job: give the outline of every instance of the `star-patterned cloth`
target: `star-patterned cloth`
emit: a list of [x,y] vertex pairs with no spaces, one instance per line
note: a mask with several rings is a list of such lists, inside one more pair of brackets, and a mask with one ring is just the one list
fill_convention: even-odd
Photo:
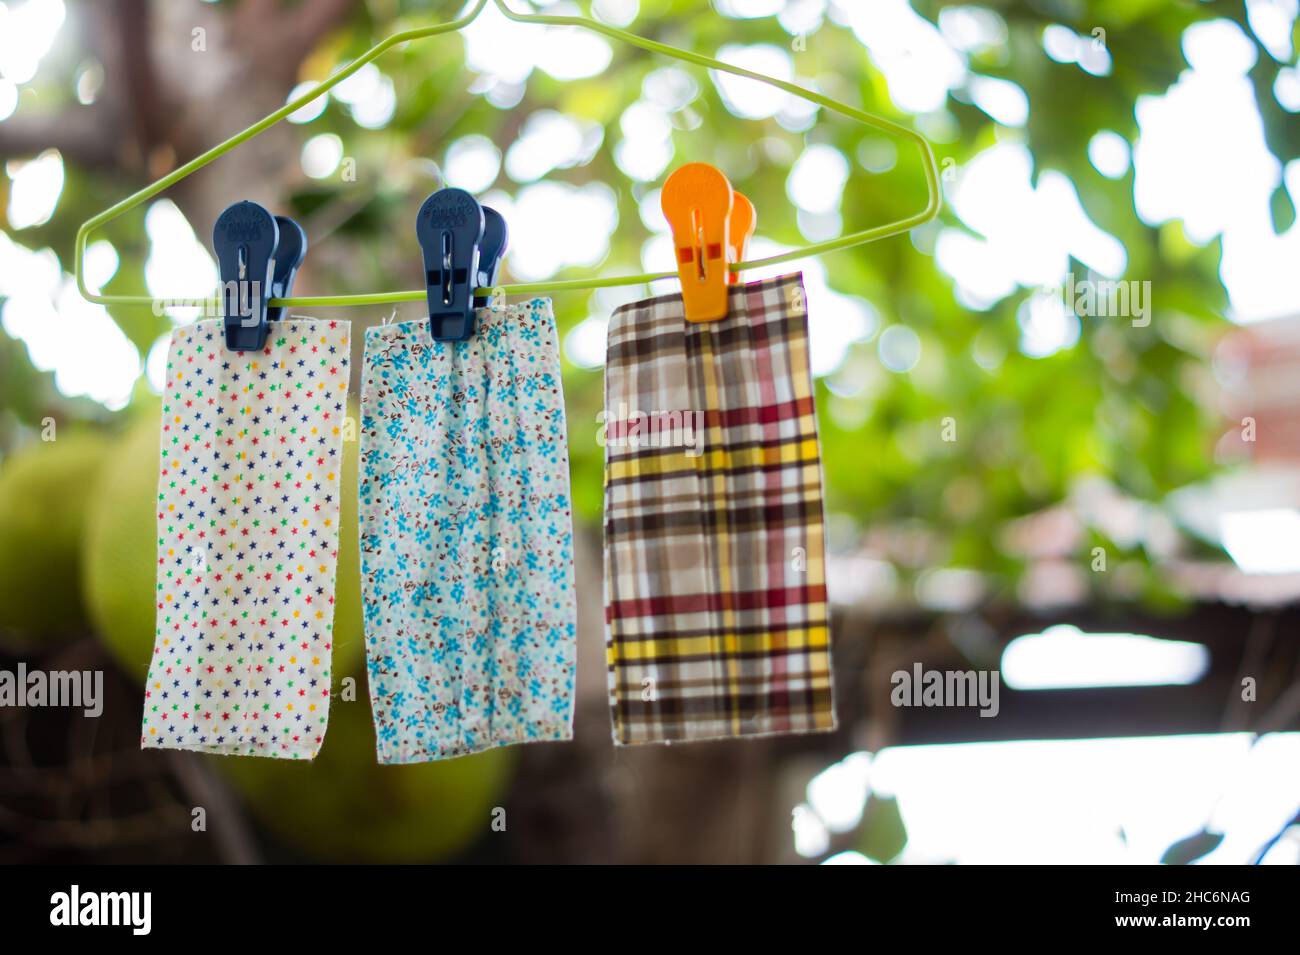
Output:
[[183,749],[224,754],[313,759],[322,744],[328,719],[343,430],[349,374],[349,323],[296,317],[271,323],[266,348],[253,353],[227,350],[221,319],[175,328],[171,338],[163,397],[157,519],[158,541],[156,641],[146,687],[141,747]]
[[427,318],[368,329],[362,370],[359,500],[363,603],[370,690],[380,763],[410,763],[453,757],[511,743],[571,739],[574,699],[576,612],[567,440],[557,334],[549,300],[537,298],[523,304],[479,309],[476,333],[464,342],[435,342]]

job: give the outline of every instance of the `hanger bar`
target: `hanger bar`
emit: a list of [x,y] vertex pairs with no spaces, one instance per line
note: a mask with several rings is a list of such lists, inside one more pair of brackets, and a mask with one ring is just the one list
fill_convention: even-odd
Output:
[[[730,264],[733,273],[854,247],[906,232],[937,217],[941,204],[937,167],[931,146],[923,136],[900,124],[835,101],[793,83],[651,40],[588,18],[562,15],[515,13],[501,0],[492,1],[507,18],[518,22],[580,27],[664,56],[765,83],[862,124],[913,142],[920,151],[928,195],[926,205],[920,211],[901,219],[764,258]],[[78,288],[84,299],[102,305],[125,305],[164,308],[175,305],[219,307],[220,297],[215,293],[183,299],[93,294],[85,284],[83,262],[90,234],[123,215],[276,124],[325,93],[394,46],[463,29],[477,18],[489,0],[477,0],[464,16],[440,25],[399,32],[385,39],[278,110],[83,223],[76,236],[74,270]],[[645,284],[656,280],[676,277],[676,272],[659,272],[594,279],[590,278],[496,286],[507,294],[530,294]],[[426,290],[270,299],[269,306],[309,307],[356,306],[425,300]],[[491,295],[492,289],[475,289],[475,295]]]

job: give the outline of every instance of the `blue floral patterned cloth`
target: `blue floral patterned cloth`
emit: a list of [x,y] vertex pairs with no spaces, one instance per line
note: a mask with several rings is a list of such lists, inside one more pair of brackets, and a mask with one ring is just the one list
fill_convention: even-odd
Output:
[[457,756],[511,743],[571,738],[574,693],[576,612],[567,445],[557,336],[549,299],[479,310],[476,334],[465,342],[434,342],[426,319],[373,327],[366,332],[361,406],[359,504],[363,599],[370,692],[380,763],[410,763]]

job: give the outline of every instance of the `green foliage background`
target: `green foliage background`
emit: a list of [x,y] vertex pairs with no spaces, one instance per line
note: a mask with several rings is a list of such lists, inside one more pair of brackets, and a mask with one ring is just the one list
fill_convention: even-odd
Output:
[[[1007,44],[972,56],[971,72],[1013,80],[1029,94],[1030,118],[1024,129],[1006,129],[956,94],[945,105],[951,134],[933,142],[939,159],[962,164],[997,141],[1023,141],[1035,159],[1034,176],[1053,168],[1070,176],[1091,219],[1122,241],[1128,251],[1128,278],[1152,281],[1156,313],[1149,328],[1119,328],[1086,319],[1079,344],[1040,360],[1019,353],[1016,312],[1028,289],[981,313],[960,306],[931,252],[939,225],[827,258],[831,286],[871,301],[885,326],[902,322],[921,336],[924,358],[911,374],[888,373],[877,359],[875,339],[854,344],[840,371],[818,388],[830,511],[860,529],[918,520],[933,536],[927,563],[979,568],[1012,585],[1020,568],[997,544],[1004,522],[1062,499],[1079,475],[1100,474],[1137,498],[1151,500],[1213,471],[1211,451],[1218,424],[1186,387],[1205,371],[1209,347],[1225,324],[1218,244],[1192,246],[1177,222],[1149,228],[1134,213],[1132,173],[1112,182],[1095,171],[1086,156],[1089,138],[1105,128],[1135,140],[1137,97],[1163,93],[1186,67],[1179,37],[1195,21],[1226,16],[1253,38],[1241,4],[1122,0],[982,4],[1005,19]],[[532,111],[549,108],[605,125],[604,143],[589,164],[550,172],[550,180],[608,183],[619,197],[619,220],[607,260],[588,270],[568,269],[557,279],[640,271],[640,250],[648,235],[636,202],[654,185],[630,182],[614,161],[621,113],[639,97],[645,75],[666,63],[652,54],[620,47],[604,75],[566,83],[534,70],[519,106],[503,111],[471,91],[461,40],[450,35],[390,52],[376,64],[394,81],[399,105],[390,124],[378,131],[360,129],[337,100],[313,123],[292,129],[300,141],[325,130],[338,133],[359,170],[357,182],[296,180],[282,198],[284,207],[303,216],[337,208],[343,222],[324,242],[335,247],[311,294],[418,287],[419,253],[413,238],[414,209],[431,188],[410,174],[422,162],[441,163],[451,142],[471,132],[485,135],[505,152]],[[890,172],[872,175],[855,158],[879,136],[825,115],[804,134],[730,115],[704,72],[692,68],[701,94],[675,121],[673,168],[692,159],[715,163],[757,204],[761,234],[790,245],[802,242],[785,186],[791,162],[808,143],[829,143],[849,158],[854,170],[841,207],[846,229],[899,218],[924,204],[924,187],[918,159],[904,147]],[[793,56],[799,77],[814,77],[827,95],[904,122],[913,120],[892,107],[883,77],[851,30],[827,19]],[[113,424],[98,405],[60,397],[17,341],[0,335],[0,440],[8,447],[24,440],[46,414]],[[689,0],[646,0],[630,29],[667,43],[710,53],[727,43],[792,43],[775,18],[736,21]],[[69,160],[63,197],[51,222],[13,236],[28,248],[53,247],[68,268],[77,224],[150,180],[139,168],[84,168]],[[396,30],[450,18],[457,5],[423,0],[358,3],[347,23],[324,38],[301,70],[301,79],[319,78]],[[574,492],[580,516],[594,532],[599,527],[601,468],[595,421],[601,402],[601,371],[566,366]],[[1114,69],[1104,78],[1047,58],[1040,37],[1050,23],[1063,23],[1083,36],[1103,26]],[[1261,46],[1252,75],[1270,147],[1284,163],[1300,153],[1300,124],[1276,104],[1271,89],[1280,65]],[[140,211],[107,228],[122,263],[106,293],[142,294],[148,245]],[[113,309],[113,317],[144,355],[170,323],[143,309]],[[561,335],[600,307],[588,293],[555,296]],[[40,110],[56,111],[72,101],[72,80],[52,73],[35,85]],[[939,442],[939,421],[950,414],[960,421],[961,441]],[[1283,189],[1274,204],[1278,227],[1285,229],[1294,213]],[[1005,357],[992,373],[972,358],[975,347]],[[946,4],[917,0],[917,12],[933,21]],[[209,123],[212,143],[233,132],[215,115]],[[388,310],[372,308],[353,317],[377,322]],[[502,170],[495,187],[516,190]],[[941,223],[963,227],[948,208]],[[204,237],[211,223],[192,222]],[[1160,597],[1155,576],[1147,595]]]

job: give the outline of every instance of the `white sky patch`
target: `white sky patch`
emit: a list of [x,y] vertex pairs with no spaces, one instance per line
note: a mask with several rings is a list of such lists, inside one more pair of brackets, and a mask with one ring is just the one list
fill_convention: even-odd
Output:
[[536,65],[535,48],[541,38],[542,27],[510,21],[492,4],[488,4],[473,22],[461,31],[465,46],[467,67],[481,74],[492,76],[504,83],[518,83],[527,79]]
[[[1300,312],[1300,288],[1289,278],[1300,258],[1300,227],[1295,226],[1279,237],[1272,230],[1270,195],[1283,176],[1281,165],[1267,148],[1251,82],[1246,75],[1256,59],[1255,45],[1229,20],[1216,20],[1190,26],[1183,36],[1184,53],[1192,67],[1161,97],[1140,97],[1135,110],[1141,132],[1134,150],[1135,202],[1139,217],[1150,226],[1180,218],[1190,240],[1203,244],[1222,234],[1223,254],[1219,273],[1231,301],[1230,317],[1242,323]],[[1293,202],[1300,193],[1300,171],[1291,166],[1284,175]]]
[[613,191],[603,183],[590,183],[580,187],[560,182],[543,182],[521,188],[512,209],[508,212],[495,203],[489,203],[505,216],[510,225],[511,248],[508,254],[511,273],[526,282],[547,279],[568,266],[595,266],[608,254],[609,240],[618,224],[617,203]]
[[1095,225],[1083,209],[1073,183],[1063,174],[1050,169],[1041,175],[1036,189],[1030,183],[1031,155],[1023,145],[1003,143],[982,151],[964,166],[950,198],[958,217],[982,239],[944,228],[935,246],[938,265],[958,283],[960,300],[969,307],[985,310],[1020,287],[1051,287],[1063,283],[1071,256],[1104,277],[1119,278],[1128,263],[1124,244]]
[[1300,825],[1291,825],[1272,847],[1261,861],[1260,865],[1278,865],[1295,866],[1300,865]]
[[1060,295],[1041,291],[1023,301],[1017,311],[1017,319],[1020,329],[1020,351],[1031,358],[1044,358],[1075,345],[1080,338],[1081,324],[1078,316],[1066,308]]
[[[500,83],[512,85],[523,83],[536,67],[558,79],[568,80],[594,76],[604,71],[612,59],[613,50],[604,38],[580,28],[542,26],[511,21],[490,3],[471,24],[461,31],[465,45],[467,66],[481,75],[491,77]],[[571,3],[550,4],[546,13],[565,15],[586,15]]]
[[447,184],[476,194],[488,188],[496,179],[501,167],[502,159],[500,152],[491,139],[479,134],[471,134],[456,140],[448,149],[444,166],[444,176]]
[[852,830],[861,820],[869,790],[871,755],[866,752],[855,752],[828,767],[811,780],[806,789],[806,801],[830,832],[843,833]]
[[1219,519],[1222,544],[1234,562],[1245,574],[1276,574],[1300,572],[1300,513],[1292,508],[1278,509],[1235,511],[1222,514]]
[[510,82],[502,81],[492,76],[484,76],[471,85],[471,92],[483,94],[490,104],[501,110],[511,110],[521,102],[526,91],[526,83],[522,81],[518,82]]
[[332,133],[324,133],[312,137],[304,143],[301,153],[301,165],[305,174],[312,178],[321,179],[328,177],[337,169],[343,157],[343,144],[341,138]]
[[791,826],[796,852],[806,858],[819,856],[828,850],[830,843],[830,836],[824,824],[811,807],[804,803],[795,807],[792,812]]
[[[820,107],[805,98],[797,96],[788,96],[785,104],[776,115],[777,122],[782,128],[794,132],[800,132],[808,130],[815,124]],[[797,77],[795,84],[816,92],[820,89],[815,81]]]
[[626,109],[619,120],[623,138],[615,148],[614,157],[617,165],[629,178],[642,182],[653,181],[659,177],[673,157],[672,125],[664,108],[644,100],[637,100]]
[[564,339],[565,354],[573,364],[579,367],[589,369],[603,366],[605,359],[608,323],[608,316],[593,315],[576,324],[566,335]]
[[1248,22],[1252,31],[1274,59],[1283,63],[1290,62],[1293,56],[1292,41],[1292,31],[1298,8],[1297,0],[1246,0]]
[[1300,733],[1268,734],[1252,748],[1250,734],[1229,734],[890,747],[874,755],[871,780],[896,794],[909,838],[900,862],[909,863],[952,861],[962,864],[1085,863],[1155,864],[1170,845],[1209,824],[1226,835],[1221,845],[1204,862],[1246,864],[1295,812],[1295,795],[1300,789]]
[[50,248],[32,251],[14,242],[4,232],[0,230],[0,297],[13,298],[29,295],[50,300],[56,295],[62,280],[62,272],[58,257]]
[[893,324],[883,330],[877,343],[877,354],[883,366],[895,374],[905,374],[914,369],[920,360],[922,352],[922,344],[916,332],[907,325]]
[[1127,265],[1127,252],[1122,242],[1093,223],[1083,207],[1074,183],[1065,174],[1049,169],[1039,177],[1038,196],[1043,206],[1045,231],[1054,224],[1064,241],[1069,253],[1089,268],[1105,277],[1116,278],[1122,275]]
[[4,324],[7,331],[26,342],[32,362],[38,369],[55,372],[55,385],[61,393],[70,396],[86,396],[112,409],[124,407],[128,403],[133,385],[141,370],[139,353],[109,316],[107,310],[82,298],[71,276],[65,279],[51,307],[30,308],[19,300],[12,314],[7,302],[4,313]]
[[[287,121],[296,124],[305,124],[320,116],[324,111],[331,95],[327,92],[291,113],[287,116]],[[286,104],[295,100],[317,86],[317,82],[303,82],[294,87],[286,98]]]
[[[779,275],[802,270],[810,318],[810,361],[812,373],[819,377],[831,374],[841,366],[851,344],[869,340],[880,326],[879,313],[866,299],[840,293],[827,284],[826,267],[821,260],[798,260],[793,263],[744,274],[747,281],[754,281],[765,271]],[[749,254],[753,259],[777,252],[762,249],[763,243],[751,241]]]
[[1300,70],[1294,67],[1287,67],[1279,70],[1274,83],[1273,93],[1279,104],[1284,109],[1290,112],[1300,112]]
[[635,286],[612,286],[597,288],[594,293],[594,299],[593,310],[595,314],[608,316],[621,306],[638,301],[645,297],[643,287]]
[[800,208],[810,213],[821,214],[834,212],[839,209],[849,172],[849,163],[839,150],[827,144],[816,144],[806,148],[793,166],[786,183],[787,193],[792,201]]
[[861,853],[854,850],[847,850],[833,855],[824,860],[820,865],[871,865],[878,864]]
[[626,27],[634,21],[639,11],[639,0],[593,0],[592,7],[592,17],[613,26]]
[[670,233],[671,227],[662,209],[661,196],[662,189],[654,189],[647,192],[638,205],[639,215],[647,230],[653,233]]
[[803,237],[810,242],[817,242],[835,238],[842,234],[843,228],[842,217],[837,209],[826,213],[810,213],[805,210],[800,209],[797,214],[797,224]]
[[[154,202],[146,212],[145,225],[151,248],[144,269],[146,284],[151,296],[158,298],[192,298],[197,294],[206,295],[216,290],[219,278],[217,265],[207,247],[198,238],[183,214],[170,200],[162,199]],[[168,315],[177,321],[197,316],[198,308],[169,308]]]
[[120,262],[118,254],[111,242],[104,240],[97,240],[87,247],[83,264],[83,272],[86,285],[93,293],[98,294],[117,272]]
[[605,71],[613,57],[612,48],[604,38],[580,28],[565,28],[547,27],[545,40],[536,49],[538,67],[557,80],[573,80],[595,76]]
[[1049,57],[1057,62],[1065,64],[1076,64],[1090,74],[1103,77],[1111,72],[1112,61],[1102,35],[1081,36],[1066,26],[1052,23],[1045,28],[1042,37],[1042,44]]
[[[396,108],[396,95],[393,81],[372,63],[367,63],[332,89],[329,95],[348,106],[354,122],[365,128],[373,129],[382,128],[391,120]],[[314,103],[294,113],[293,118],[314,108],[316,116],[324,108],[325,96],[318,101],[322,105],[317,109]]]
[[724,16],[741,19],[760,18],[774,16],[780,13],[785,4],[785,0],[716,0],[716,6],[718,13]]
[[856,157],[863,168],[873,173],[882,174],[894,168],[897,162],[898,150],[893,140],[881,136],[867,135],[859,143],[856,153]]
[[382,76],[378,85],[368,96],[352,104],[350,110],[353,120],[360,126],[367,129],[379,129],[387,125],[395,113],[397,99],[394,84],[388,76]]
[[1026,634],[1013,639],[1004,649],[1000,665],[1003,681],[1012,689],[1031,690],[1090,687],[1184,685],[1195,683],[1205,675],[1209,666],[1209,652],[1205,645],[1130,633],[1086,633],[1071,625],[1055,625],[1035,634]]
[[369,62],[331,90],[328,94],[348,106],[357,125],[375,129],[383,125],[393,117],[393,111],[396,106],[396,95],[393,89],[393,83],[373,62]]
[[985,310],[1016,291],[1018,284],[1012,267],[1004,258],[1004,253],[990,242],[959,229],[945,228],[940,233],[936,242],[935,255],[939,267],[957,282],[957,299],[968,308]]
[[669,112],[681,109],[690,104],[699,94],[699,85],[693,75],[678,67],[670,66],[657,69],[646,75],[642,85],[642,97],[649,103]]
[[349,106],[366,100],[377,92],[382,82],[382,73],[374,63],[366,63],[354,73],[333,87],[330,95]]
[[624,139],[615,147],[614,158],[621,171],[631,179],[641,182],[653,181],[659,177],[672,159],[674,149],[671,140],[646,141]]
[[1089,159],[1096,170],[1106,178],[1117,179],[1126,174],[1130,166],[1131,154],[1131,147],[1128,141],[1118,133],[1108,130],[1101,130],[1090,139],[1088,150]]
[[[643,243],[641,257],[643,269],[648,272],[676,271],[676,262],[673,241],[670,233],[667,229],[662,232],[652,236]],[[677,279],[651,283],[651,294],[665,294],[681,290]],[[759,241],[757,235],[750,242],[751,256],[755,241]]]
[[508,149],[505,160],[505,172],[517,182],[532,182],[559,168],[569,168],[587,163],[598,150],[603,139],[603,126],[594,122],[583,122],[553,110],[540,110],[531,114],[525,122],[519,137]]
[[49,149],[40,154],[37,158],[24,162],[13,160],[6,164],[6,169],[11,181],[7,216],[11,227],[16,230],[37,226],[49,221],[54,212],[63,189],[65,176],[62,157],[57,150]]
[[31,81],[35,76],[41,61],[50,50],[62,27],[66,14],[62,0],[28,0],[17,3],[0,3],[0,76],[19,86]]
[[975,75],[970,78],[968,86],[973,103],[997,122],[1007,127],[1021,127],[1027,122],[1029,114],[1029,100],[1024,90],[1013,81],[985,76]]
[[164,391],[166,375],[166,368],[170,344],[171,334],[167,333],[160,336],[151,347],[145,362],[145,375],[151,389],[157,394],[161,395]]
[[1007,39],[1007,27],[1001,16],[987,8],[975,6],[946,7],[939,12],[938,25],[945,40],[956,50],[967,53],[977,53],[1003,45]]
[[[727,109],[734,115],[750,120],[774,117],[788,105],[791,95],[771,85],[747,78],[715,70],[710,75]],[[789,53],[785,48],[769,44],[742,45],[729,43],[718,50],[715,58],[723,62],[786,81],[792,81],[794,76],[793,64]]]
[[826,14],[827,0],[786,0],[778,16],[778,22],[791,35],[809,34],[820,27]]
[[[135,381],[140,375],[140,354],[108,315],[107,310],[82,298],[71,275],[64,274],[54,253],[48,249],[33,251],[22,247],[0,232],[0,295],[7,299],[0,311],[0,325],[8,335],[25,343],[31,363],[40,370],[54,373],[55,387],[66,396],[86,396],[115,410],[127,404]],[[107,243],[99,243],[94,262],[95,278],[103,278],[116,255]]]
[[1245,71],[1253,64],[1254,52],[1236,26],[1223,20],[1189,28],[1184,37],[1184,49],[1193,65],[1165,95],[1140,97],[1135,108],[1141,132],[1135,150],[1137,212],[1146,223],[1154,225],[1172,218],[1182,218],[1190,239],[1204,243],[1233,224],[1242,206],[1265,201],[1279,179],[1280,165],[1264,146],[1262,125]]
[[905,0],[836,0],[832,5],[837,19],[849,25],[859,40],[865,45],[872,60],[885,76],[892,101],[898,108],[911,113],[926,113],[944,107],[948,93],[966,80],[966,63],[964,57],[952,48],[934,24],[917,14]]

